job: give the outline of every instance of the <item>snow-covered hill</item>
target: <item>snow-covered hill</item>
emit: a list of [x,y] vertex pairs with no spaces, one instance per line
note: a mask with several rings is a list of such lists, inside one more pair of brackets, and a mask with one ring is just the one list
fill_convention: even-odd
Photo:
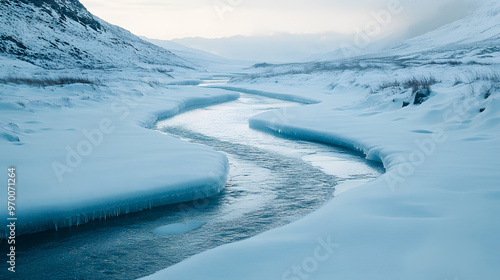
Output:
[[222,63],[220,62],[227,62],[232,61],[225,58],[211,53],[196,49],[188,47],[170,40],[151,39],[146,37],[140,36],[140,38],[151,43],[168,50],[190,60],[194,63],[199,63],[205,61]]
[[494,53],[498,56],[500,49],[500,2],[495,1],[485,0],[480,7],[468,16],[433,31],[406,41],[394,47],[391,52],[399,54],[425,52],[448,51],[446,50],[461,51],[456,53],[455,58],[464,57],[468,54],[471,55],[485,55]]
[[255,63],[255,62],[239,60],[233,60],[222,57],[218,55],[201,50],[188,47],[170,40],[166,40],[152,39],[145,37],[139,37],[146,41],[163,48],[168,50],[177,55],[191,62],[195,67],[207,70],[209,69],[213,71],[227,71],[229,66],[235,69],[231,71],[238,71],[242,68],[246,68]]
[[331,61],[356,58],[363,59],[371,59],[375,57],[381,57],[385,59],[389,57],[410,57],[414,59],[431,59],[435,58],[448,59],[453,59],[465,62],[472,60],[484,63],[499,62],[500,50],[500,2],[488,0],[479,0],[476,7],[467,16],[445,25],[432,31],[419,36],[401,41],[406,36],[402,33],[394,33],[380,40],[375,41],[371,44],[358,46],[352,42],[346,46],[329,53],[314,55],[308,60],[321,61]]
[[2,0],[0,7],[0,54],[26,61],[45,68],[57,69],[64,68],[96,68],[127,67],[143,63],[156,64],[164,64],[185,67],[192,67],[191,63],[179,57],[164,49],[142,40],[124,29],[110,24],[92,15],[85,8],[78,0],[33,0],[9,1]]

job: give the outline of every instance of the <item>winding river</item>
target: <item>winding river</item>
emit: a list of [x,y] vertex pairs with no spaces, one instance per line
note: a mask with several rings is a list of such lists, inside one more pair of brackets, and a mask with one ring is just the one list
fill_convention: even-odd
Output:
[[32,279],[33,275],[38,279],[132,279],[151,274],[208,249],[254,236],[264,231],[284,225],[300,218],[315,210],[347,186],[352,187],[379,176],[384,171],[382,166],[365,160],[359,155],[337,147],[276,136],[253,130],[248,127],[248,119],[259,113],[300,104],[241,93],[241,98],[235,101],[190,111],[157,123],[156,130],[191,142],[210,146],[227,155],[230,161],[230,180],[221,195],[188,203],[170,205],[90,223],[76,227],[18,237],[18,279]]

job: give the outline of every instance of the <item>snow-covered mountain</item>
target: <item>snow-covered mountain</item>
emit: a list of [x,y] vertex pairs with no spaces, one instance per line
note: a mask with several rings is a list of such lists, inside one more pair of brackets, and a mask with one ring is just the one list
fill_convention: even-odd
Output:
[[500,27],[500,1],[483,0],[465,17],[452,22],[425,34],[404,40],[404,34],[393,33],[383,39],[379,40],[367,45],[357,46],[352,42],[345,47],[336,50],[328,53],[315,55],[309,58],[309,60],[320,61],[332,61],[345,59],[358,58],[364,59],[376,57],[381,57],[385,58],[394,56],[405,57],[410,56],[416,59],[452,59],[464,62],[468,62],[474,60],[488,63],[492,62],[493,58],[498,58],[500,53]]
[[202,50],[191,48],[175,42],[171,40],[164,40],[147,38],[147,37],[140,36],[140,38],[146,41],[168,50],[187,59],[188,59],[194,63],[201,61],[209,61],[213,62],[230,61],[230,60],[212,53],[207,52]]
[[456,50],[477,49],[489,50],[493,52],[499,52],[500,34],[500,2],[496,1],[485,0],[479,8],[466,17],[446,25],[433,31],[417,37],[408,40],[394,47],[391,51],[395,51],[398,53],[406,53],[430,51]]
[[177,55],[190,61],[196,69],[202,69],[209,71],[224,73],[228,71],[235,72],[241,71],[241,69],[249,67],[256,63],[252,61],[236,60],[228,59],[212,53],[197,49],[188,47],[170,40],[151,39],[146,37],[139,37],[146,41],[168,50]]
[[122,28],[112,25],[94,16],[77,0],[22,0],[18,1],[0,0],[0,54],[23,60],[45,68],[65,68],[72,67],[95,68],[126,67],[143,63],[156,64],[165,64],[184,67],[192,67],[191,63],[162,48],[146,42]]

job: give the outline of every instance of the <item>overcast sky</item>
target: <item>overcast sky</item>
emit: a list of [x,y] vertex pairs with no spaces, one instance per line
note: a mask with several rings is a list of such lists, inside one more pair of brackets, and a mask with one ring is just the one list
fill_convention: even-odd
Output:
[[125,28],[136,34],[159,39],[168,39],[190,37],[218,38],[238,35],[249,36],[267,36],[279,33],[300,34],[316,34],[327,33],[354,34],[365,28],[367,24],[376,19],[373,13],[383,10],[391,12],[387,5],[395,2],[401,12],[391,14],[391,23],[383,27],[385,33],[404,29],[419,33],[435,26],[440,25],[463,15],[470,7],[464,4],[466,0],[321,0],[80,0],[94,14],[107,21]]

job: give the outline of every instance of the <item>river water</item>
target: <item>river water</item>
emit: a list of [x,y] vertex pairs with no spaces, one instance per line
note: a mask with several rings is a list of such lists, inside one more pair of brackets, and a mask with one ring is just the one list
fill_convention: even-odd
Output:
[[94,222],[76,227],[18,237],[17,278],[25,279],[133,279],[151,274],[210,248],[251,237],[264,231],[284,225],[300,218],[320,207],[326,201],[346,188],[342,186],[355,186],[381,175],[383,166],[367,161],[358,154],[336,147],[266,134],[249,128],[247,119],[259,113],[300,104],[246,94],[242,94],[238,100],[187,112],[158,123],[156,129],[161,133],[165,133],[191,142],[209,146],[227,155],[230,161],[230,174],[228,184],[220,195],[193,202],[171,205]]

